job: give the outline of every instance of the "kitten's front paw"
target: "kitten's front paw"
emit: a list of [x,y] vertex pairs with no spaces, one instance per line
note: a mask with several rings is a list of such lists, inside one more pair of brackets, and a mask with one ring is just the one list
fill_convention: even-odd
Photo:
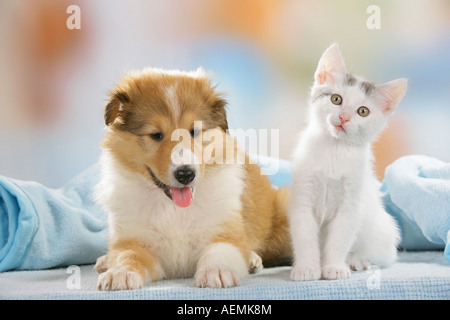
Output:
[[239,276],[237,272],[226,266],[222,265],[212,266],[203,267],[196,272],[194,278],[194,284],[198,287],[225,288],[237,286],[239,282]]
[[370,267],[371,263],[369,261],[361,259],[355,258],[354,257],[349,259],[348,260],[347,262],[351,270],[355,271],[366,270]]
[[321,275],[321,271],[320,266],[315,267],[303,265],[294,265],[291,271],[291,280],[296,281],[309,281],[316,280],[320,279]]
[[112,268],[100,274],[98,280],[98,289],[107,291],[112,290],[129,290],[138,289],[143,287],[143,280],[141,276],[136,272],[128,270],[126,267],[121,267],[119,268]]
[[335,280],[346,279],[350,277],[351,273],[349,267],[345,264],[338,264],[336,265],[326,265],[322,267],[322,278],[328,280]]

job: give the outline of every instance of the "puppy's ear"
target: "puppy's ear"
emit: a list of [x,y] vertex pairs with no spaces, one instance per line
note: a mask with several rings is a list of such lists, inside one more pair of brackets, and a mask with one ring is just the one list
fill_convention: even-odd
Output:
[[217,125],[217,127],[220,127],[225,133],[228,128],[227,116],[226,113],[227,101],[221,97],[218,97],[215,101],[212,107],[212,115],[214,120]]
[[114,123],[117,118],[121,118],[123,123],[124,109],[125,105],[130,103],[130,99],[126,92],[120,90],[116,90],[110,93],[110,98],[105,108],[105,114],[104,116],[106,125],[108,126]]

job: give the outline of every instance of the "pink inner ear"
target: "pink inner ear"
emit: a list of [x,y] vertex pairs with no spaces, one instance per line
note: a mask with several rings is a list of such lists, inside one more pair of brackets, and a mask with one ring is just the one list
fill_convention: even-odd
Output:
[[385,96],[383,100],[381,101],[383,106],[383,113],[387,113],[391,111],[392,111],[394,104],[394,99],[390,97],[390,94],[390,93],[387,94],[389,97]]
[[329,72],[325,70],[318,74],[317,79],[320,85],[328,81],[329,82],[333,82],[333,76]]
[[382,96],[381,101],[383,108],[384,113],[392,112],[396,107],[405,94],[407,85],[407,80],[403,78],[394,80],[385,84],[381,85],[379,90]]
[[385,108],[383,109],[383,113],[387,113],[391,111],[392,109],[392,107],[389,101],[385,101]]

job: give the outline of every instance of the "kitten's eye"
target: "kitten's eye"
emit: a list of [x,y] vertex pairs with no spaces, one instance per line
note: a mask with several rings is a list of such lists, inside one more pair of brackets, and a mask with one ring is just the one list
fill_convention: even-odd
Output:
[[151,134],[150,133],[150,137],[154,140],[157,141],[161,141],[164,137],[163,133],[159,132]]
[[200,130],[194,129],[193,128],[190,132],[191,136],[194,137],[198,136],[198,135],[200,132]]
[[362,117],[366,117],[370,114],[370,110],[366,107],[364,106],[360,106],[362,107],[359,107],[357,111],[358,115],[360,115]]
[[331,97],[331,102],[336,105],[341,105],[342,103],[342,98],[341,96],[337,94],[333,94]]

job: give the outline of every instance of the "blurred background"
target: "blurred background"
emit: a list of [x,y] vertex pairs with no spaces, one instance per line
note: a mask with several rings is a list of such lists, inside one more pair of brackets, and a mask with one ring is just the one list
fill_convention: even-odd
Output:
[[[303,0],[122,0],[0,0],[0,175],[25,180],[34,180],[51,187],[59,187],[83,170],[96,162],[100,152],[99,144],[104,133],[103,110],[108,92],[124,71],[145,66],[189,70],[201,67],[214,73],[218,89],[224,92],[229,103],[228,115],[231,128],[279,129],[280,139],[279,152],[280,158],[289,159],[297,138],[296,134],[305,124],[307,98],[317,63],[323,51],[333,42],[338,42],[350,71],[378,84],[402,77],[410,79],[408,91],[385,133],[376,145],[377,171],[380,180],[387,164],[404,154],[424,154],[450,162],[450,2],[446,0],[379,0],[375,1]],[[68,30],[66,23],[72,13],[65,13],[70,4],[80,6],[81,29]],[[366,24],[372,13],[366,13],[372,3],[380,8],[380,29],[369,29]]]

